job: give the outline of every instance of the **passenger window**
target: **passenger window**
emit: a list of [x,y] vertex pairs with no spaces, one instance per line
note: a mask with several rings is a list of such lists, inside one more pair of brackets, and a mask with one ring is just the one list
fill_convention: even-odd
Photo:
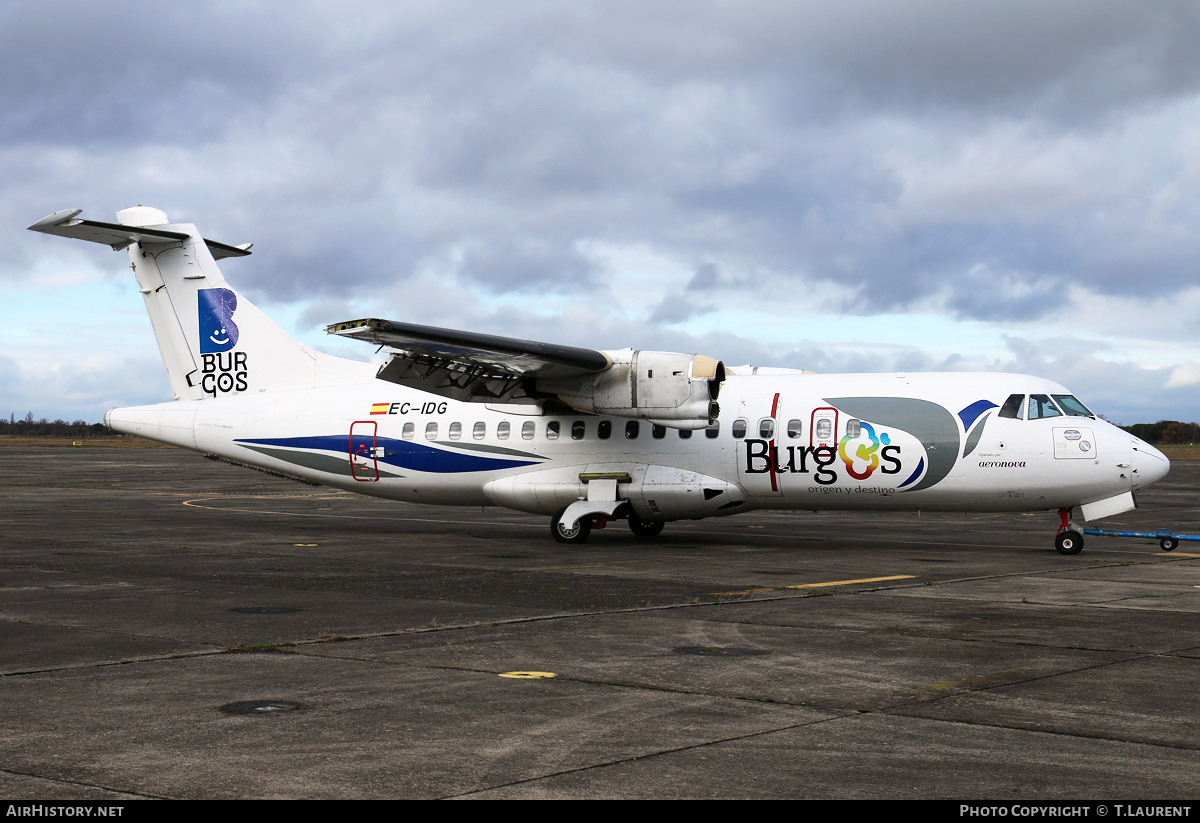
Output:
[[788,421],[787,428],[787,434],[789,438],[798,438],[802,436],[802,421],[798,419],[792,419]]
[[584,421],[573,421],[571,431],[571,436],[573,440],[582,440],[585,436],[586,427]]
[[637,439],[639,432],[639,422],[635,420],[631,420],[626,423],[625,430],[625,439]]
[[599,439],[609,439],[612,431],[612,421],[608,420],[603,420],[599,422],[597,429],[597,435]]
[[655,439],[661,439],[665,437],[666,432],[666,428],[660,425],[654,424],[652,427],[652,437]]
[[448,434],[451,440],[457,440],[461,438],[462,432],[462,424],[459,422],[454,422],[450,425]]
[[496,433],[498,439],[505,440],[509,438],[511,427],[509,421],[501,421],[497,426]]
[[765,418],[759,421],[759,435],[761,439],[771,439],[774,437],[775,429],[775,420],[772,418]]
[[680,440],[681,439],[687,439],[691,438],[693,433],[692,430],[684,429],[678,430]]
[[406,440],[413,440],[415,433],[415,425],[411,421],[404,424],[402,431],[402,438]]
[[1079,401],[1073,395],[1059,395],[1057,394],[1052,396],[1064,413],[1069,416],[1081,416],[1094,418],[1094,415]]
[[1030,395],[1029,399],[1028,420],[1039,419],[1061,416],[1061,413],[1047,395]]
[[473,438],[477,440],[481,440],[485,438],[486,432],[486,424],[483,422],[478,422],[474,424],[473,431]]
[[534,438],[535,430],[535,423],[532,421],[526,421],[522,426],[521,435],[523,439],[530,440]]
[[817,439],[822,441],[826,441],[830,438],[832,431],[832,422],[827,417],[817,420],[815,432]]
[[720,425],[719,420],[716,420],[705,429],[706,437],[710,439],[714,439],[718,437],[720,432]]
[[551,421],[547,423],[545,434],[547,440],[554,440],[558,439],[560,432],[560,421]]
[[858,438],[861,434],[861,421],[851,418],[847,420],[846,436],[852,439]]
[[1024,399],[1024,394],[1013,394],[1008,397],[998,413],[998,417],[1016,419],[1021,419],[1021,409]]
[[741,439],[745,437],[748,425],[746,418],[738,418],[733,421],[731,428],[731,436],[735,439]]
[[427,439],[432,440],[436,439],[438,431],[438,426],[437,422],[431,422],[427,424],[425,435]]

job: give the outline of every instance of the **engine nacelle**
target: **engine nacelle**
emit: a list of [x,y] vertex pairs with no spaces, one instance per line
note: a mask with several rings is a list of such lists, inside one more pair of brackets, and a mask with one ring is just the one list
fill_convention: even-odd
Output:
[[663,426],[679,429],[703,429],[720,414],[717,399],[726,372],[722,362],[706,356],[668,352],[626,350],[604,352],[614,364],[605,371],[586,377],[567,380],[537,380],[537,392],[556,395],[564,404],[582,412],[648,420]]

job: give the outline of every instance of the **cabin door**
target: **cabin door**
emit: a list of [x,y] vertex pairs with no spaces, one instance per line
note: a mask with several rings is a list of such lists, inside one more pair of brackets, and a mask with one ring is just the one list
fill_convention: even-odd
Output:
[[786,457],[781,458],[779,451],[780,442],[779,419],[782,414],[780,394],[776,393],[767,397],[747,398],[740,401],[739,420],[745,421],[746,431],[739,437],[739,431],[732,432],[738,440],[738,473],[741,484],[754,497],[776,497],[783,494],[783,480],[781,469],[785,474],[787,469],[781,467],[781,462],[786,465]]
[[354,479],[365,482],[377,481],[379,477],[376,456],[377,425],[375,421],[354,421],[351,426],[349,437],[349,462],[351,475]]

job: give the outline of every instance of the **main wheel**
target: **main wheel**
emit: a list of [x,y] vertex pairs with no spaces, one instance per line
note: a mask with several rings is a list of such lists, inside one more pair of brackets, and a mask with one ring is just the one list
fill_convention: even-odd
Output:
[[591,528],[591,518],[589,514],[578,519],[572,524],[565,524],[561,521],[567,507],[565,507],[555,513],[551,520],[550,529],[555,540],[560,543],[577,544],[585,542],[590,534]]
[[1179,543],[1178,539],[1171,537],[1165,537],[1160,540],[1160,547],[1163,551],[1168,552],[1172,551],[1178,547]]
[[1064,555],[1073,555],[1077,554],[1082,550],[1084,542],[1081,534],[1075,531],[1068,530],[1059,533],[1055,539],[1055,545],[1058,552]]
[[630,513],[628,516],[628,524],[632,533],[640,537],[653,537],[659,535],[663,530],[666,524],[662,521],[646,521],[639,518],[636,514]]

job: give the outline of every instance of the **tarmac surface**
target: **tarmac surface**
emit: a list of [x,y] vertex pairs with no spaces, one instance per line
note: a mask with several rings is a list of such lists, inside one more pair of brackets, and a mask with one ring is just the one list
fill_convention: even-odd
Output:
[[[106,801],[140,798],[727,798],[1200,799],[1200,543],[1186,542],[1168,555],[1152,540],[1088,537],[1082,554],[1065,558],[1052,550],[1057,515],[754,513],[726,519],[673,524],[656,540],[639,539],[617,522],[578,548],[552,542],[547,519],[501,510],[422,507],[307,487],[171,450],[8,448],[0,453],[0,794],[9,798]],[[1140,509],[1094,526],[1200,534],[1200,463],[1177,462],[1166,480],[1139,495]]]

